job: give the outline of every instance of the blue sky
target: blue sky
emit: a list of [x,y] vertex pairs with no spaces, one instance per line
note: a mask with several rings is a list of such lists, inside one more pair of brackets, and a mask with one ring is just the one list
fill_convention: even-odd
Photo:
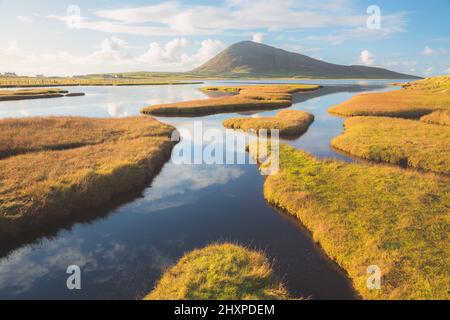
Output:
[[[358,64],[383,67],[402,72],[424,76],[450,74],[450,0],[414,1],[300,0],[280,0],[174,1],[60,0],[56,1],[0,0],[0,73],[12,71],[22,74],[68,75],[104,72],[138,71],[186,71],[204,62],[231,44],[243,40],[252,40],[294,51],[331,62],[349,65]],[[380,10],[380,25],[377,24],[377,9]]]

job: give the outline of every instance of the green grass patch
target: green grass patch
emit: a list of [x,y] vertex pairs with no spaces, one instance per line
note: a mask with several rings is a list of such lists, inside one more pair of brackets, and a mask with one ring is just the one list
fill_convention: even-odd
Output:
[[[352,164],[335,161],[320,161],[306,153],[285,145],[280,146],[280,172],[267,177],[264,187],[264,195],[268,202],[285,210],[300,220],[312,232],[314,239],[320,243],[326,253],[347,271],[357,291],[366,299],[449,299],[449,267],[450,249],[448,236],[450,232],[450,184],[448,178],[433,176],[386,166],[363,164]],[[367,268],[372,265],[377,265],[382,271],[381,290],[369,290],[366,285],[368,277]]]
[[226,244],[214,244],[202,249],[192,251],[181,258],[177,264],[166,271],[152,292],[144,298],[147,300],[260,300],[289,299],[287,291],[281,282],[275,277],[269,260],[263,253],[249,250],[238,245]]
[[419,121],[393,118],[375,117],[355,117],[346,119],[344,133],[331,141],[332,146],[355,156],[377,162],[385,162],[400,165],[406,167],[412,167],[427,171],[432,171],[437,173],[450,174],[450,127],[424,123]]

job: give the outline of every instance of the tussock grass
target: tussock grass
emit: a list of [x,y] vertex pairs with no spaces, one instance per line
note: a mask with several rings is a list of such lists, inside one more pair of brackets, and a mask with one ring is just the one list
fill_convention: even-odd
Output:
[[[0,121],[2,142],[8,143],[8,135],[12,140],[7,148],[2,145],[4,159],[0,160],[0,235],[14,237],[31,229],[35,229],[85,209],[95,207],[106,203],[114,196],[145,185],[154,176],[169,157],[173,146],[169,136],[174,128],[162,124],[150,117],[141,116],[124,119],[43,118],[8,120]],[[15,153],[23,153],[13,156],[7,156]]]
[[157,79],[123,78],[116,78],[106,79],[101,77],[81,78],[44,78],[22,77],[0,77],[0,88],[7,88],[20,87],[24,88],[29,87],[43,87],[66,86],[122,86],[145,85],[172,85],[195,84],[200,84],[203,82],[182,81],[166,80],[162,81]]
[[440,110],[441,111],[436,111],[422,117],[421,118],[420,120],[424,122],[432,124],[436,124],[450,126],[450,110],[446,111]]
[[201,90],[208,91],[234,93],[237,95],[190,101],[150,106],[143,109],[141,113],[164,116],[194,116],[207,115],[219,113],[277,109],[291,106],[292,102],[292,94],[303,91],[317,90],[321,86],[313,85],[269,85],[265,86],[253,86],[231,87],[224,86],[220,87],[206,87]]
[[[449,267],[450,250],[448,238],[450,230],[450,184],[448,179],[390,167],[365,164],[352,164],[335,161],[320,161],[308,154],[285,145],[280,146],[280,170],[278,174],[269,176],[264,184],[264,194],[267,201],[285,210],[300,220],[312,233],[315,240],[319,242],[327,254],[346,270],[360,294],[367,299],[449,299]],[[368,277],[367,266],[378,265],[382,272],[381,290],[368,290],[366,283]]]
[[438,173],[450,174],[450,127],[424,123],[419,121],[393,118],[375,117],[356,117],[346,119],[345,124],[345,132],[331,141],[332,146],[358,157],[378,162],[384,162],[401,165]]
[[314,120],[314,116],[308,112],[293,110],[284,110],[277,113],[275,117],[247,118],[241,117],[228,119],[223,122],[223,125],[228,128],[235,129],[241,129],[245,131],[255,130],[257,132],[262,129],[278,129],[280,136],[289,137],[294,137],[299,136],[307,131],[310,125]]
[[150,117],[143,117],[133,117],[118,119],[101,119],[77,117],[34,117],[18,119],[6,119],[0,120],[0,159],[13,155],[43,151],[61,150],[90,145],[95,145],[107,142],[113,142],[121,140],[131,140],[139,137],[166,136],[168,137],[172,129],[170,126],[164,125]]
[[282,283],[278,281],[274,275],[271,265],[267,258],[263,253],[249,250],[237,245],[226,243],[224,244],[214,244],[201,249],[192,251],[181,258],[177,264],[165,272],[153,291],[143,299],[148,300],[254,300],[287,299],[288,293]]
[[345,116],[384,116],[391,117],[412,118],[417,119],[434,111],[443,110],[450,111],[450,76],[430,78],[414,82],[404,85],[402,89],[395,91],[376,93],[371,93],[358,95],[343,103],[328,109],[332,113]]
[[40,98],[47,98],[62,97],[69,92],[67,91],[53,88],[51,89],[32,89],[10,90],[0,90],[0,101],[15,100],[35,99]]

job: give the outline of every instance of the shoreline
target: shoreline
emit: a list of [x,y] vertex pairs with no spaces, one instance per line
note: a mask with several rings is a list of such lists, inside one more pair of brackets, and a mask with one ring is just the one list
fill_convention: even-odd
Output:
[[[148,120],[143,116],[135,118],[141,121],[139,131],[132,131],[115,142],[94,137],[93,141],[83,140],[69,148],[58,149],[57,145],[46,144],[14,154],[15,148],[6,157],[0,158],[1,163],[7,171],[2,178],[7,183],[13,183],[27,167],[39,168],[34,175],[49,175],[45,180],[36,182],[36,186],[19,185],[10,190],[6,184],[1,205],[5,211],[0,218],[0,239],[4,242],[20,242],[21,237],[30,233],[39,235],[54,224],[63,225],[69,220],[76,219],[78,215],[83,216],[83,212],[106,206],[117,197],[121,197],[137,189],[143,189],[150,184],[170,157],[174,147],[179,141],[170,141],[170,134],[166,135],[166,130],[176,130],[171,126],[166,125],[155,120],[146,128]],[[109,120],[80,118],[63,118],[68,123],[81,120],[80,130],[86,129],[93,130],[82,126],[93,123],[96,127],[95,121],[107,122]],[[21,121],[36,122],[43,118],[32,118]],[[42,161],[50,163],[48,168],[38,165]],[[43,119],[47,121],[60,121],[58,117]],[[3,121],[20,123],[20,119]],[[85,164],[79,162],[78,157],[84,158]],[[110,160],[111,152],[118,153]],[[100,127],[96,129],[105,131],[106,127]],[[149,130],[153,135],[149,136],[145,130]],[[67,130],[75,130],[78,123],[72,128]],[[65,133],[61,131],[60,135],[68,134],[72,131]],[[130,125],[135,119],[129,118]],[[117,130],[112,121],[112,129]],[[72,168],[70,162],[77,165]],[[26,178],[33,181],[34,177]],[[63,128],[69,125],[63,123]],[[151,130],[161,130],[154,133]],[[51,124],[47,124],[52,131]],[[84,166],[92,169],[86,170]],[[52,167],[58,164],[62,166]]]
[[200,100],[196,100],[165,104],[153,105],[141,109],[141,113],[149,115],[168,117],[177,117],[181,116],[190,117],[195,117],[227,113],[234,113],[238,112],[271,110],[287,108],[292,106],[294,100],[293,95],[297,93],[303,93],[318,91],[324,87],[319,85],[299,84],[279,84],[275,85],[251,86],[217,86],[200,88],[204,92],[222,93],[231,94],[225,96]]

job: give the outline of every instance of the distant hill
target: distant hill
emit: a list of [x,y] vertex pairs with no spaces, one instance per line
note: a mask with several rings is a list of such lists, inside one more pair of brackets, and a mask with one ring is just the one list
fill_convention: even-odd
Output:
[[278,76],[328,78],[334,78],[399,79],[415,79],[419,77],[395,72],[382,68],[362,66],[358,65],[347,66],[329,63],[300,54],[291,52],[266,45],[250,41],[244,41],[232,45],[201,66],[193,70],[192,73],[210,76],[263,76],[274,77]]

